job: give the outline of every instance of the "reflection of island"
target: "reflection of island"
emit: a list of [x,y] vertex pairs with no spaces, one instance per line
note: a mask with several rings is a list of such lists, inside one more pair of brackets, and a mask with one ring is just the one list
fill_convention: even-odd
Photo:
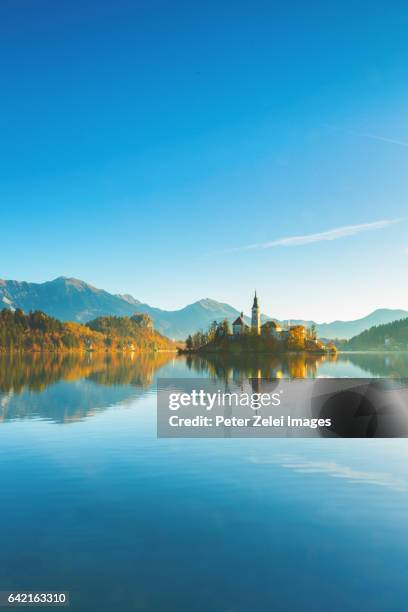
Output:
[[199,373],[206,373],[211,377],[226,381],[232,380],[238,382],[243,379],[251,379],[300,378],[312,378],[316,376],[319,365],[324,362],[335,360],[335,356],[301,353],[286,354],[277,356],[257,354],[231,354],[219,353],[206,355],[194,354],[188,355],[186,359],[187,366]]

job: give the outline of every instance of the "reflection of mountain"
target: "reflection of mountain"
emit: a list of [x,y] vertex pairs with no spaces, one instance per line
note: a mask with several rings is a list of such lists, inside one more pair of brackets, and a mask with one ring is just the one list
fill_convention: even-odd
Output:
[[408,352],[380,353],[368,353],[344,353],[338,357],[342,360],[346,360],[359,367],[367,373],[367,377],[371,376],[393,378],[408,378]]
[[136,397],[144,393],[152,385],[155,373],[173,358],[167,353],[137,355],[133,357],[120,354],[63,355],[59,354],[13,354],[0,357],[0,421],[19,418],[41,418],[61,422],[71,422],[91,415],[98,410]]
[[85,378],[104,385],[127,384],[143,387],[148,387],[153,379],[154,372],[174,357],[168,353],[146,353],[134,355],[127,355],[119,353],[90,353],[82,354],[48,353],[14,353],[0,356],[0,391],[10,391],[19,392],[26,388],[30,390],[41,391],[50,385],[60,380],[71,381]]
[[119,403],[124,403],[142,394],[143,390],[125,385],[104,388],[85,379],[73,384],[62,381],[46,388],[41,394],[28,390],[22,393],[16,394],[11,391],[2,396],[0,392],[0,421],[20,419],[44,419],[59,423],[71,423],[92,416],[97,412],[109,406],[113,406]]

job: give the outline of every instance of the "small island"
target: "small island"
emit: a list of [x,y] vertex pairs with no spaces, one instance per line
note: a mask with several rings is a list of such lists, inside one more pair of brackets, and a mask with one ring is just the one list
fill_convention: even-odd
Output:
[[290,352],[302,352],[323,354],[336,352],[336,346],[331,342],[325,344],[317,338],[316,328],[313,324],[310,328],[298,324],[283,326],[271,319],[261,324],[261,316],[258,296],[255,292],[251,313],[251,321],[249,325],[246,321],[243,312],[233,321],[231,326],[230,322],[226,319],[219,323],[215,321],[211,324],[207,332],[198,332],[193,335],[189,335],[185,343],[185,348],[179,349],[180,353],[215,353],[219,352],[242,353],[268,353],[272,354]]

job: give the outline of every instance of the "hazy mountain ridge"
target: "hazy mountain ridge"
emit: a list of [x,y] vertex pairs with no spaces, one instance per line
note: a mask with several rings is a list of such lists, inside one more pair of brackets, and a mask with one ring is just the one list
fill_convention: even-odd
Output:
[[207,298],[200,300],[181,309],[173,311],[168,311],[152,307],[147,304],[139,304],[137,308],[139,312],[143,312],[150,315],[153,319],[155,325],[160,332],[172,338],[183,339],[189,334],[201,330],[206,330],[212,321],[216,320],[220,321],[226,318],[231,321],[239,316],[239,312],[231,306]]
[[[128,294],[112,294],[75,278],[60,277],[54,280],[43,283],[33,283],[10,280],[0,280],[0,307],[20,308],[26,312],[30,310],[41,310],[54,317],[64,321],[87,322],[100,316],[114,315],[119,316],[131,316],[136,311],[148,314],[152,317],[156,329],[161,333],[171,338],[184,339],[188,334],[207,329],[212,320],[222,321],[226,317],[231,323],[241,312],[228,304],[207,298],[173,311],[164,310],[142,302]],[[351,321],[335,321],[316,325],[319,336],[326,338],[341,338],[348,339],[375,325],[380,325],[407,317],[408,311],[402,310],[378,309],[365,317]],[[278,322],[296,324],[313,325],[313,320],[291,319]],[[264,313],[261,318],[263,322],[272,318]],[[244,318],[249,324],[249,317]]]
[[408,311],[400,309],[384,309],[377,309],[365,317],[352,321],[336,321],[329,323],[324,323],[317,326],[319,333],[322,337],[341,338],[350,338],[358,334],[371,327],[390,323],[394,321],[406,318],[408,315]]
[[86,322],[100,316],[116,315],[121,316],[128,316],[134,313],[136,307],[125,300],[77,279],[60,277],[54,280],[43,283],[33,283],[13,281],[0,281],[0,299],[6,307],[19,308],[26,312],[30,310],[41,310],[53,317],[65,321]]

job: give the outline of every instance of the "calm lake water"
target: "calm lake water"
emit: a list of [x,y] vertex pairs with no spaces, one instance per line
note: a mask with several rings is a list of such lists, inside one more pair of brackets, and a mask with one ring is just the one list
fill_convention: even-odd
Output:
[[51,356],[0,358],[0,590],[71,591],[71,610],[104,611],[275,611],[332,610],[404,611],[408,610],[408,440],[263,439],[156,439],[156,378],[160,377],[291,376],[408,377],[408,354],[339,355],[337,359],[303,359],[222,360],[185,359],[162,354],[154,357]]

